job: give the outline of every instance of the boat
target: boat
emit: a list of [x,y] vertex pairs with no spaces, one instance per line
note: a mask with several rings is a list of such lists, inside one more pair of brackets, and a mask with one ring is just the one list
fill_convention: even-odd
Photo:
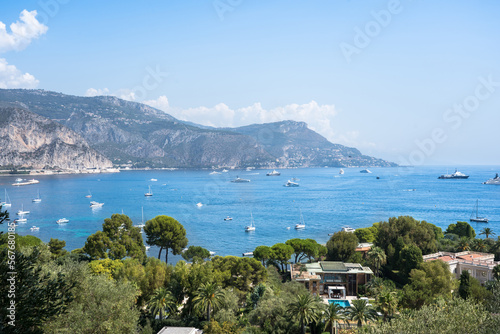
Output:
[[251,220],[250,225],[245,227],[245,230],[246,232],[255,231],[256,227],[255,229],[254,219],[253,221],[253,216],[251,213]]
[[341,175],[344,174],[344,170],[341,168],[339,171],[340,176]]
[[204,205],[200,202],[196,204],[197,207],[201,207]]
[[4,199],[4,201],[2,202],[0,202],[0,206],[5,207],[11,207],[11,202],[6,190],[5,188]]
[[151,178],[150,181],[154,182],[159,181],[157,179],[153,178]]
[[438,179],[465,179],[469,178],[469,176],[464,174],[460,172],[456,169],[454,173],[450,174],[444,174],[438,177]]
[[496,173],[496,176],[492,179],[486,180],[488,181],[483,182],[483,184],[496,185],[500,185],[500,178],[498,173]]
[[210,175],[217,175],[222,173],[215,171],[213,171],[208,174]]
[[253,252],[245,252],[241,254],[243,255],[241,256],[253,256]]
[[36,226],[33,226],[29,229],[32,231],[39,231],[40,228]]
[[247,183],[251,181],[249,179],[245,179],[239,178],[237,175],[236,179],[232,180],[231,181],[231,182],[236,183]]
[[209,251],[210,256],[216,255],[214,254],[217,252],[213,251]]
[[364,169],[359,172],[361,173],[373,173],[371,171],[367,169]]
[[22,209],[17,212],[17,215],[23,215],[28,214],[31,212],[29,211],[25,211],[22,203]]
[[223,169],[222,172],[227,173],[229,171],[227,169]]
[[147,252],[148,252],[150,248],[150,246],[145,246],[146,253]]
[[228,215],[225,219],[224,217],[224,221],[229,221],[233,220],[233,218],[229,216]]
[[266,176],[279,176],[281,175],[279,171],[278,173],[276,170],[273,170],[273,171],[266,174]]
[[15,223],[26,223],[27,221],[26,217],[25,219],[24,216],[25,215],[20,215],[22,216],[14,220]]
[[151,190],[151,186],[149,186],[149,191],[148,192],[144,194],[144,196],[149,197],[153,196],[153,194]]
[[16,178],[15,181],[16,182],[20,183],[21,182],[24,180],[21,178]]
[[[24,182],[18,182],[11,184],[14,186],[19,186],[35,184],[39,183],[39,181],[34,179],[29,180]],[[22,179],[21,181],[23,181]]]
[[473,222],[488,223],[489,220],[487,218],[478,216],[478,201],[477,199],[475,207],[472,213],[471,214],[470,221]]
[[299,223],[295,225],[295,229],[299,230],[300,229],[305,229],[305,224],[301,210],[300,211],[300,221]]
[[84,197],[89,198],[93,197],[92,196],[91,192],[90,191],[89,189],[89,194]]
[[288,187],[298,187],[299,185],[299,184],[290,180],[288,180],[286,184],[283,186]]
[[134,227],[140,228],[140,232],[143,233],[143,230],[145,226],[144,221],[143,207],[141,207],[141,224],[135,225]]
[[91,201],[90,203],[90,207],[92,208],[96,208],[101,207],[105,204],[104,203],[100,203],[95,201]]
[[38,190],[38,194],[37,197],[32,200],[32,202],[36,203],[40,203],[41,201],[40,194]]
[[55,222],[58,224],[68,223],[69,221],[69,220],[65,218],[60,218],[62,219],[59,219]]
[[341,231],[344,232],[351,233],[355,232],[355,229],[347,226],[343,227],[342,227]]
[[378,177],[377,175],[376,179],[380,179],[379,175]]

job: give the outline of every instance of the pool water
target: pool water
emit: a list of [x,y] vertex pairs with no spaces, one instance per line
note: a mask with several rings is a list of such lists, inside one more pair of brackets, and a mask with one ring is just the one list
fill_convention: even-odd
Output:
[[349,301],[347,300],[340,300],[334,299],[330,299],[328,300],[329,304],[330,304],[334,303],[340,305],[340,306],[346,308],[344,307],[349,307],[350,305]]

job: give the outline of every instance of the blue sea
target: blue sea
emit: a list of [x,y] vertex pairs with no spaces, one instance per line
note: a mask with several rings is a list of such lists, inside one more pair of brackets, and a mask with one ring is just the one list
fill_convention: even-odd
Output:
[[[11,185],[18,176],[0,177],[0,198],[4,198],[4,187],[12,201],[11,219],[22,206],[30,212],[27,223],[19,224],[15,231],[22,235],[32,234],[47,242],[52,238],[65,240],[68,250],[82,247],[89,235],[101,229],[103,220],[115,213],[124,213],[139,225],[142,219],[141,208],[144,213],[144,222],[158,215],[173,216],[186,228],[189,245],[199,245],[219,255],[238,255],[252,250],[259,245],[271,245],[293,238],[312,238],[323,244],[329,239],[328,234],[338,231],[345,226],[356,228],[366,227],[394,216],[406,215],[435,224],[444,230],[448,225],[457,221],[468,221],[478,199],[479,215],[489,218],[489,223],[471,223],[478,233],[486,225],[500,236],[500,186],[481,184],[500,171],[500,166],[461,166],[458,170],[471,176],[465,180],[439,180],[438,176],[447,172],[447,167],[426,166],[422,167],[370,168],[371,174],[360,173],[361,168],[344,168],[345,174],[339,175],[339,168],[289,169],[280,170],[282,176],[266,176],[267,170],[235,170],[211,176],[207,170],[141,171],[123,171],[119,173],[105,174],[37,176],[39,184],[16,187]],[[253,232],[245,232],[244,227],[250,223],[252,214],[257,229]],[[299,187],[284,187],[287,179],[298,178]],[[294,225],[299,222],[301,212],[306,226],[305,230],[295,230]],[[105,203],[101,209],[91,209],[88,203],[92,200]],[[252,180],[248,183],[231,183],[237,176]],[[66,225],[56,224],[56,220],[64,217],[70,220]],[[39,192],[42,200],[39,204],[31,202]],[[148,255],[157,256],[157,249],[151,248]],[[154,196],[144,197],[150,186]],[[40,227],[39,231],[30,232],[32,225]],[[234,220],[224,221],[225,216],[231,216]],[[179,258],[170,256],[168,260],[175,261]],[[5,222],[0,230],[7,231]],[[90,199],[85,197],[90,191],[92,195]]]

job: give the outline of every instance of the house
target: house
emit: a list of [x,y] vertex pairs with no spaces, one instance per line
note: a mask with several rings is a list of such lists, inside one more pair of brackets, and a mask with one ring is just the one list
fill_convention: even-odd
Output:
[[202,334],[203,332],[204,331],[191,327],[164,327],[156,334]]
[[494,261],[494,254],[483,253],[470,251],[458,252],[460,253],[440,252],[423,256],[424,261],[441,260],[449,264],[450,270],[458,280],[463,271],[468,271],[471,276],[479,280],[480,283],[483,284],[493,279],[493,268],[500,263]]
[[332,261],[321,261],[316,263],[304,264],[298,264],[292,265],[291,275],[292,279],[303,284],[312,294],[329,298],[346,298],[346,296],[356,296],[360,285],[366,284],[371,278],[373,274],[372,270],[368,267],[364,267],[357,263],[348,263]]

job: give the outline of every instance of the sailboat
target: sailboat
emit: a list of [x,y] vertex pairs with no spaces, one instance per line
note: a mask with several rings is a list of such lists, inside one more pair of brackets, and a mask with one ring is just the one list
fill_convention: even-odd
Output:
[[89,189],[89,194],[84,197],[89,198],[93,197],[92,196],[91,192],[90,191]]
[[245,230],[246,232],[255,231],[255,226],[252,213],[251,214],[251,221],[250,225],[245,227]]
[[[471,222],[475,222],[488,223],[488,219],[484,217],[479,217],[478,214],[478,199],[476,202],[475,208],[471,214],[470,220]],[[474,217],[474,212],[475,210],[475,215]]]
[[38,193],[37,197],[32,200],[32,202],[36,203],[40,203],[42,200],[41,201],[39,190]]
[[24,211],[24,208],[22,203],[22,209],[17,212],[17,215],[22,215],[20,216],[27,214],[31,213],[29,212],[31,211]]
[[143,207],[141,207],[141,215],[142,213],[141,220],[141,224],[135,225],[135,227],[137,227],[141,229],[141,231],[139,232],[143,233],[143,230],[145,226],[144,222],[144,218]]
[[19,215],[21,216],[13,221],[16,223],[26,223],[27,221],[28,220],[24,217],[23,213],[22,215]]
[[11,202],[6,190],[5,188],[4,202],[0,202],[0,206],[5,207],[11,207]]
[[147,197],[153,196],[153,194],[151,190],[151,186],[149,186],[149,191],[143,195]]
[[295,229],[305,229],[305,224],[301,210],[300,211],[300,221],[299,223],[295,225]]
[[344,174],[344,170],[341,168],[339,172],[339,174],[342,174],[340,175]]

